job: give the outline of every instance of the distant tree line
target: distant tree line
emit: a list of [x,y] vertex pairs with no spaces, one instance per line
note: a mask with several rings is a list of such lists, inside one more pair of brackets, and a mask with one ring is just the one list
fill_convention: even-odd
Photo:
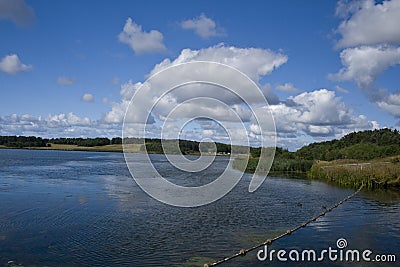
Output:
[[0,136],[0,145],[2,145],[8,147],[22,148],[25,147],[46,147],[49,141],[48,139],[44,139],[40,137],[28,136]]
[[[296,159],[296,154],[293,152],[291,152],[288,150],[280,147],[276,147],[274,156],[275,158],[290,159]],[[257,158],[260,157],[261,151],[261,147],[250,147],[250,154],[253,158]],[[272,153],[273,149],[272,151],[271,148],[266,148],[265,150],[264,148],[264,152],[268,157],[268,154]]]
[[[199,153],[199,145],[200,143],[196,141],[186,140],[178,140],[179,144],[179,148],[182,154],[186,154]],[[163,145],[161,139],[147,139],[146,137],[145,142],[146,149],[148,152],[155,153],[160,153],[160,154],[164,153]],[[231,146],[227,144],[219,143],[215,143],[217,153],[227,154],[231,152]],[[176,140],[168,140],[163,144],[166,145],[171,144],[176,142]],[[131,140],[130,139],[131,143],[135,143],[132,141],[139,141],[137,140]],[[141,143],[143,143],[143,140],[141,140]],[[125,139],[124,142],[126,143]]]
[[96,138],[54,138],[49,140],[50,143],[57,144],[64,144],[82,146],[86,147],[101,146],[108,145],[112,144],[112,140],[108,138],[103,137],[100,137]]
[[51,146],[51,143],[56,144],[64,144],[82,146],[88,147],[109,145],[112,144],[122,144],[122,139],[117,137],[118,138],[107,139],[109,138],[54,138],[50,139],[32,136],[0,136],[0,145],[8,147],[22,148],[27,147],[42,147]]

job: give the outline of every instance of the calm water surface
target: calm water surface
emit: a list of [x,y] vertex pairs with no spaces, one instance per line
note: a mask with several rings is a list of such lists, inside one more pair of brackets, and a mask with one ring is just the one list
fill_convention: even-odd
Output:
[[[219,259],[275,236],[297,225],[322,211],[322,207],[334,204],[353,191],[334,187],[323,183],[301,179],[271,177],[254,193],[247,193],[250,177],[246,174],[232,192],[217,202],[199,208],[178,208],[169,206],[154,200],[141,191],[130,176],[122,154],[116,153],[17,150],[0,149],[0,265],[7,265],[9,261],[26,266],[202,266],[213,259]],[[303,229],[271,245],[270,249],[302,250],[313,249],[320,251],[329,247],[336,248],[336,240],[343,237],[347,240],[349,249],[370,249],[376,254],[397,254],[397,264],[367,263],[323,262],[323,266],[400,266],[400,193],[395,191],[363,192],[330,213]],[[226,168],[228,158],[218,157],[211,167],[199,174],[182,173],[170,166],[163,155],[151,155],[158,169],[166,174],[169,180],[182,185],[196,185],[208,183]],[[259,262],[255,252],[222,266],[271,266],[271,262]],[[280,263],[275,259],[272,266],[310,266],[310,263]],[[144,155],[134,155],[139,162]]]

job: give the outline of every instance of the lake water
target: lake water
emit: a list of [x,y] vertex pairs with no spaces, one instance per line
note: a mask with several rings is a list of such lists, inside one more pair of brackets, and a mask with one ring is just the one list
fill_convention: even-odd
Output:
[[[324,206],[330,206],[354,191],[350,189],[343,189],[315,181],[274,177],[269,177],[255,193],[247,193],[250,175],[245,175],[234,189],[219,201],[198,208],[179,208],[166,205],[151,198],[138,187],[131,177],[121,153],[18,150],[0,149],[0,265],[21,264],[25,266],[201,266],[208,261],[220,259],[282,233],[321,212]],[[370,249],[375,254],[395,254],[398,262],[387,264],[372,262],[354,263],[358,266],[400,266],[400,193],[396,191],[363,192],[310,225],[272,244],[269,249],[301,250],[310,249],[320,251],[329,247],[336,248],[336,239],[345,238],[349,249]],[[184,174],[173,169],[162,155],[150,155],[159,169],[168,173],[168,179],[178,184],[205,184],[227,166],[228,158],[218,157],[210,168],[200,174]],[[258,260],[255,251],[221,266],[271,266],[271,262]],[[301,262],[280,262],[275,258],[273,266],[307,266],[313,264]],[[324,266],[350,266],[345,262],[324,260]],[[134,155],[139,159],[145,155]]]

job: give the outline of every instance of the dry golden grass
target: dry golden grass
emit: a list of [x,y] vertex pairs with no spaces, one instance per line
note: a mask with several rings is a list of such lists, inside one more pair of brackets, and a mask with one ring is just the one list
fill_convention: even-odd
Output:
[[350,160],[340,160],[329,162],[316,162],[308,174],[310,178],[320,179],[335,183],[343,186],[358,187],[362,184],[369,188],[377,188],[400,187],[400,163],[397,163],[393,160],[397,157],[390,157],[383,159],[377,159],[365,162]]
[[144,153],[144,151],[142,149],[143,144],[125,144],[124,146],[125,152],[132,153]]

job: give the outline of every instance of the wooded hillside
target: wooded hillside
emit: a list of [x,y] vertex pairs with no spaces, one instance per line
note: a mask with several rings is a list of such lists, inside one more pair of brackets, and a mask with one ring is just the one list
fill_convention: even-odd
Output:
[[315,160],[324,160],[329,161],[337,159],[352,159],[367,160],[392,156],[400,154],[400,134],[398,130],[393,130],[386,128],[385,129],[369,130],[350,133],[339,140],[335,140],[311,144],[303,147],[294,153],[296,158]]

